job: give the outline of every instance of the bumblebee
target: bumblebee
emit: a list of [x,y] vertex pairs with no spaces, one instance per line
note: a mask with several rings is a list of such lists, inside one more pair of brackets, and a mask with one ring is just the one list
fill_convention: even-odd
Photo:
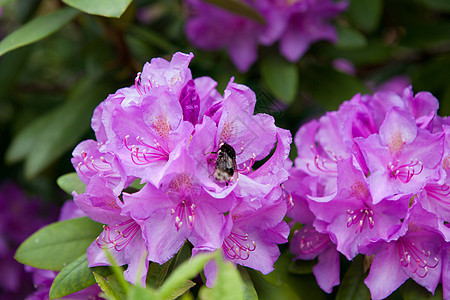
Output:
[[218,155],[217,156],[215,164],[215,169],[213,175],[216,180],[222,182],[226,182],[227,187],[229,184],[237,174],[236,153],[233,147],[228,144],[223,142],[221,143],[218,152],[211,152]]

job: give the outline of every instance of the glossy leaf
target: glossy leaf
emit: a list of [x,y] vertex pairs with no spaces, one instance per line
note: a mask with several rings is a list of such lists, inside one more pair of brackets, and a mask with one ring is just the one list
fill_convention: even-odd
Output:
[[350,6],[348,10],[348,14],[351,21],[360,29],[364,31],[371,32],[375,30],[378,26],[380,21],[383,7],[383,0],[350,0]]
[[143,184],[140,183],[140,179],[137,179],[133,181],[129,186],[129,187],[137,190],[141,190],[145,185],[145,183]]
[[436,300],[443,299],[443,292],[441,284],[436,289],[434,295],[426,289],[411,279],[408,279],[399,289],[401,295],[404,300]]
[[86,217],[81,218],[72,219],[51,224],[41,229],[33,234],[20,245],[15,255],[16,260],[23,264],[29,265],[36,268],[53,270],[58,271],[73,261],[81,255],[86,252],[87,248],[92,243],[102,230],[102,225],[93,221]]
[[97,283],[93,273],[94,272],[98,274],[98,276],[107,276],[112,272],[107,268],[103,267],[89,268],[86,253],[84,253],[75,260],[63,268],[56,277],[53,282],[49,293],[50,299],[54,299],[66,296],[79,291]]
[[313,99],[318,102],[327,110],[336,110],[343,101],[348,100],[357,93],[366,93],[368,90],[364,83],[358,79],[350,75],[339,72],[329,67],[307,66],[300,71],[307,72],[308,76],[303,77],[300,86],[303,92],[308,94]]
[[9,163],[13,163],[25,158],[25,174],[27,178],[31,178],[35,176],[58,158],[66,151],[74,147],[80,137],[89,127],[91,116],[96,105],[102,100],[106,93],[107,89],[104,85],[98,83],[94,78],[86,77],[79,82],[71,93],[70,93],[66,102],[45,115],[40,117],[32,122],[19,133],[13,140],[7,150],[6,159]]
[[238,0],[229,0],[225,1],[221,0],[203,0],[201,1],[207,2],[227,10],[234,13],[238,14],[251,19],[260,23],[263,24],[266,22],[263,16],[258,12],[252,8],[242,1]]
[[339,26],[337,27],[338,35],[338,41],[336,45],[337,48],[344,49],[358,49],[367,46],[367,41],[364,35],[353,29],[348,27]]
[[150,287],[156,288],[160,287],[167,275],[169,268],[173,261],[173,258],[168,261],[162,265],[158,265],[160,264],[154,262],[150,263],[146,280]]
[[363,258],[360,254],[353,262],[347,271],[338,289],[336,300],[359,300],[370,299],[370,291],[364,283],[364,273]]
[[10,2],[14,0],[0,0],[0,7],[5,5]]
[[57,179],[57,182],[58,186],[68,194],[71,195],[74,190],[77,194],[81,194],[84,193],[86,186],[79,178],[76,172],[72,172],[61,176]]
[[96,1],[88,0],[63,0],[64,3],[80,10],[89,14],[100,15],[100,16],[111,17],[119,18],[125,11],[132,1],[133,0],[94,0]]
[[194,257],[189,261],[183,263],[177,267],[158,290],[158,295],[162,298],[166,299],[171,297],[173,291],[184,285],[186,281],[193,278],[202,271],[205,264],[214,257],[214,254],[201,254]]
[[167,297],[168,298],[163,298],[161,299],[168,300],[176,299],[185,293],[194,286],[196,285],[193,281],[189,280],[187,280],[181,284],[174,289]]
[[93,272],[93,274],[95,278],[96,283],[98,284],[101,289],[105,294],[109,300],[120,300],[121,298],[111,285],[104,277],[100,275],[95,272]]
[[297,92],[299,79],[298,70],[295,64],[290,63],[278,56],[270,56],[261,61],[261,75],[265,84],[271,93],[277,98],[287,104],[292,103],[295,97]]
[[312,274],[313,270],[313,267],[317,264],[318,260],[314,259],[315,260],[296,260],[290,263],[288,270],[290,273],[297,274]]
[[450,12],[450,1],[446,0],[417,0],[423,3],[425,5],[433,9],[446,12]]
[[230,261],[224,262],[221,256],[216,259],[218,267],[218,272],[216,281],[213,288],[208,288],[205,286],[201,287],[199,295],[201,300],[225,299],[234,300],[240,300],[244,299],[244,286],[241,278],[233,263],[229,262]]
[[429,47],[442,45],[448,43],[450,39],[450,22],[446,21],[430,21],[426,23],[414,24],[414,23],[406,27],[406,34],[401,40],[402,45],[409,47],[424,48],[429,48]]
[[12,50],[38,41],[50,35],[72,20],[79,12],[71,8],[63,8],[46,15],[37,17],[24,25],[4,38],[0,43],[0,56]]
[[301,299],[289,285],[285,283],[280,281],[280,285],[275,285],[265,279],[263,275],[260,272],[250,269],[248,271],[258,295],[258,299],[263,300],[279,299],[280,300],[299,300]]
[[124,289],[122,285],[123,276],[121,276],[122,278],[120,279],[118,279],[116,275],[111,275],[106,278],[111,289],[113,289],[115,293],[119,299],[126,299],[127,297],[127,293],[125,289]]
[[238,270],[243,283],[243,293],[244,291],[243,298],[245,300],[258,300],[258,295],[251,279],[247,271],[247,269],[239,265],[237,267]]
[[160,298],[151,290],[150,289],[138,286],[131,286],[128,295],[127,299],[129,300],[133,300],[152,299],[159,300]]

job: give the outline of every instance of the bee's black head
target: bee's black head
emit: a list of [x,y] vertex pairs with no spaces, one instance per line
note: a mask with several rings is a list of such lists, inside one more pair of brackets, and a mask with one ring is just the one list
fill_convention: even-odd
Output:
[[226,143],[223,143],[219,149],[219,151],[220,151],[226,154],[229,158],[234,159],[236,158],[236,153],[233,147]]

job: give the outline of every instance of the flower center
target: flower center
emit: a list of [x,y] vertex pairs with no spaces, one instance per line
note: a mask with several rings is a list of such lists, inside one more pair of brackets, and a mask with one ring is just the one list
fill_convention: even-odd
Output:
[[332,151],[328,149],[326,151],[331,159],[330,158],[326,158],[318,152],[317,147],[314,145],[310,145],[311,152],[314,154],[314,165],[315,169],[313,169],[311,163],[307,162],[307,168],[311,173],[318,174],[320,175],[321,173],[330,174],[337,174],[337,162],[342,159]]
[[428,268],[434,268],[438,265],[439,261],[436,257],[431,257],[431,252],[429,251],[419,249],[415,244],[416,243],[409,241],[406,237],[401,237],[397,242],[397,248],[400,262],[404,268],[408,267],[411,272],[416,274],[423,279],[428,273]]
[[301,235],[300,239],[299,248],[301,254],[305,255],[315,253],[319,253],[329,245],[330,240],[328,235],[320,233],[315,230],[312,230],[307,228],[303,228],[295,233],[297,235]]
[[229,236],[226,238],[224,240],[222,247],[226,256],[231,260],[236,259],[246,260],[250,257],[250,253],[256,249],[256,244],[253,240],[251,247],[247,242],[249,238],[248,234],[242,235],[231,232]]
[[140,228],[138,224],[131,219],[111,227],[107,225],[103,226],[104,231],[96,239],[97,245],[101,248],[105,248],[109,249],[113,248],[117,251],[122,251],[131,242],[135,235],[139,232]]
[[389,138],[388,142],[388,146],[391,152],[392,153],[396,153],[401,150],[403,146],[405,143],[402,136],[401,132],[396,132]]
[[182,199],[177,205],[175,209],[171,209],[171,215],[175,215],[174,222],[178,232],[182,226],[185,222],[190,230],[192,230],[194,225],[195,219],[195,211],[196,205],[191,203],[188,199]]
[[423,165],[420,161],[416,160],[412,160],[407,164],[402,164],[401,165],[399,161],[393,162],[395,163],[390,162],[387,167],[387,168],[390,173],[390,177],[395,179],[399,179],[400,181],[404,183],[408,183],[413,177],[413,176],[418,175],[423,171]]
[[353,210],[347,210],[347,214],[349,214],[350,215],[347,221],[347,226],[348,228],[355,224],[358,224],[355,233],[362,232],[367,222],[370,229],[374,228],[373,211],[369,208],[363,208],[365,209],[360,209],[355,211]]

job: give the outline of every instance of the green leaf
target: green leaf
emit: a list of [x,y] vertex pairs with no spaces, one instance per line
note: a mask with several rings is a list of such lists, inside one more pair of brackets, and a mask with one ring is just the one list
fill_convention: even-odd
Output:
[[364,257],[360,254],[353,262],[347,271],[339,287],[337,295],[335,300],[358,300],[371,299],[370,295],[370,291],[364,283],[364,267],[363,265]]
[[337,48],[344,49],[356,49],[363,48],[367,46],[367,41],[364,35],[363,35],[356,30],[352,28],[340,26],[337,26],[338,36],[338,41],[336,45]]
[[95,107],[104,97],[108,89],[94,78],[90,77],[85,77],[78,83],[68,96],[68,100],[63,104],[45,115],[33,121],[20,132],[12,141],[7,150],[6,157],[7,162],[12,163],[25,158],[25,174],[28,178],[32,178],[62,155],[65,152],[73,147],[78,141],[79,137],[83,135],[89,127],[92,113]]
[[86,251],[89,245],[92,243],[102,230],[102,225],[87,218],[87,217],[72,219],[51,224],[39,230],[32,235],[21,244],[16,252],[15,257],[20,263],[41,269],[46,269],[58,271],[73,261]]
[[234,264],[228,261],[226,262],[223,261],[222,257],[218,257],[216,261],[218,265],[218,272],[216,281],[213,288],[208,288],[204,285],[200,290],[199,295],[201,300],[226,299],[232,300],[237,299],[244,300],[244,288],[242,280]]
[[273,284],[266,280],[260,272],[250,269],[248,271],[258,295],[258,299],[263,300],[270,300],[274,299],[281,300],[300,300],[299,296],[295,292],[288,284],[284,282],[280,282],[278,286]]
[[405,27],[406,34],[404,36],[401,40],[401,44],[408,47],[421,48],[425,48],[447,44],[450,39],[450,22],[441,20],[434,21],[430,20],[430,21],[417,24],[412,23]]
[[154,31],[147,27],[143,27],[134,25],[132,25],[128,28],[127,33],[135,37],[139,40],[151,46],[153,46],[165,52],[171,53],[176,51],[177,47],[173,45],[168,41],[167,42],[167,37],[163,36],[159,33]]
[[173,258],[168,261],[162,265],[160,265],[157,263],[152,262],[149,267],[146,280],[149,285],[154,288],[156,288],[160,287],[164,280],[168,272],[170,266],[173,260]]
[[314,260],[296,260],[290,263],[288,269],[289,272],[295,274],[311,274],[313,271],[313,267],[317,264],[318,260],[316,259],[312,259]]
[[111,17],[119,18],[125,11],[132,1],[133,0],[94,0],[96,1],[88,0],[63,0],[64,3],[68,5],[78,9],[89,14],[100,15],[100,16]]
[[292,103],[295,97],[297,92],[299,79],[298,70],[296,65],[288,62],[279,56],[269,56],[262,59],[260,72],[265,84],[270,92],[277,98],[288,104]]
[[[121,275],[122,279],[118,279],[116,275],[112,275],[107,277],[107,280],[111,288],[112,289],[113,289],[119,299],[126,299],[127,297],[127,291],[123,288],[123,275]],[[109,268],[108,268],[109,270],[111,269]]]
[[78,176],[76,172],[72,172],[61,176],[57,179],[57,183],[59,187],[67,193],[71,195],[74,190],[77,194],[81,194],[85,192],[86,184],[83,183]]
[[149,299],[155,300],[159,300],[159,299],[155,292],[147,288],[142,287],[138,286],[130,286],[130,287],[127,299],[130,300],[151,300]]
[[90,268],[88,267],[87,254],[83,253],[82,255],[62,269],[56,277],[53,282],[50,291],[49,295],[50,299],[54,299],[66,296],[86,288],[96,283],[96,280],[93,273],[94,272],[102,276],[107,276],[112,272],[107,268],[102,267]]
[[1,7],[14,0],[0,0],[0,7]]
[[238,270],[243,283],[243,299],[248,300],[258,300],[258,295],[256,291],[252,281],[248,273],[246,268],[239,265],[237,267]]
[[0,43],[0,56],[10,51],[23,46],[33,43],[42,39],[57,31],[63,26],[72,20],[79,12],[71,8],[63,8],[46,15],[37,17],[24,25],[4,38]]
[[215,253],[213,254],[200,254],[194,257],[189,261],[183,263],[176,268],[173,272],[165,281],[158,291],[159,296],[164,299],[170,298],[174,290],[178,289],[179,287],[184,285],[186,281],[194,277],[203,270],[204,265],[216,255]]
[[433,9],[446,12],[450,12],[450,1],[446,0],[418,0],[421,2],[425,5]]
[[351,22],[357,26],[360,29],[367,32],[371,32],[375,30],[378,26],[381,18],[383,6],[383,0],[351,0],[349,9],[347,11]]
[[325,110],[336,110],[342,102],[349,99],[357,93],[367,93],[368,89],[362,81],[350,75],[342,73],[328,66],[321,67],[317,65],[305,65],[301,70],[304,74],[308,74],[308,76],[304,76],[300,84],[300,88],[304,93],[309,95],[312,99],[318,102],[323,106]]
[[[107,248],[103,248],[104,252],[105,252],[106,256],[111,264],[111,269],[114,275],[117,280],[117,287],[121,290],[126,294],[128,293],[130,286],[133,286],[128,282],[126,281],[123,275],[123,269],[117,265],[117,263],[114,258],[108,250]],[[142,262],[142,258],[141,256],[141,260]]]
[[137,179],[133,181],[133,182],[128,186],[137,190],[141,190],[145,185],[145,183],[143,184],[140,183],[141,180],[139,179]]
[[258,12],[246,4],[242,1],[236,0],[229,0],[225,1],[221,0],[202,0],[202,1],[211,3],[212,4],[225,9],[229,11],[243,16],[254,20],[262,24],[266,24],[266,21],[262,15]]
[[411,279],[408,279],[399,289],[401,295],[404,300],[436,300],[443,299],[443,292],[441,284],[436,289],[434,295],[426,289]]
[[[325,294],[319,287],[316,282],[315,278],[312,274],[302,275],[297,274],[293,274],[288,271],[289,266],[294,258],[294,255],[288,251],[284,251],[277,260],[274,265],[275,270],[272,272],[273,276],[278,278],[280,283],[279,287],[283,290],[289,288],[291,292],[295,293],[298,299],[313,299],[317,300],[321,299],[325,299]],[[287,293],[284,299],[290,299],[289,293],[288,295]],[[259,291],[257,288],[258,294],[259,296]]]
[[100,275],[95,272],[92,272],[95,278],[95,280],[101,289],[105,294],[109,300],[117,300],[122,299],[110,284],[104,277]]
[[167,298],[162,298],[165,300],[170,300],[175,299],[179,297],[185,293],[191,288],[196,285],[193,281],[189,280],[186,281],[173,290]]

